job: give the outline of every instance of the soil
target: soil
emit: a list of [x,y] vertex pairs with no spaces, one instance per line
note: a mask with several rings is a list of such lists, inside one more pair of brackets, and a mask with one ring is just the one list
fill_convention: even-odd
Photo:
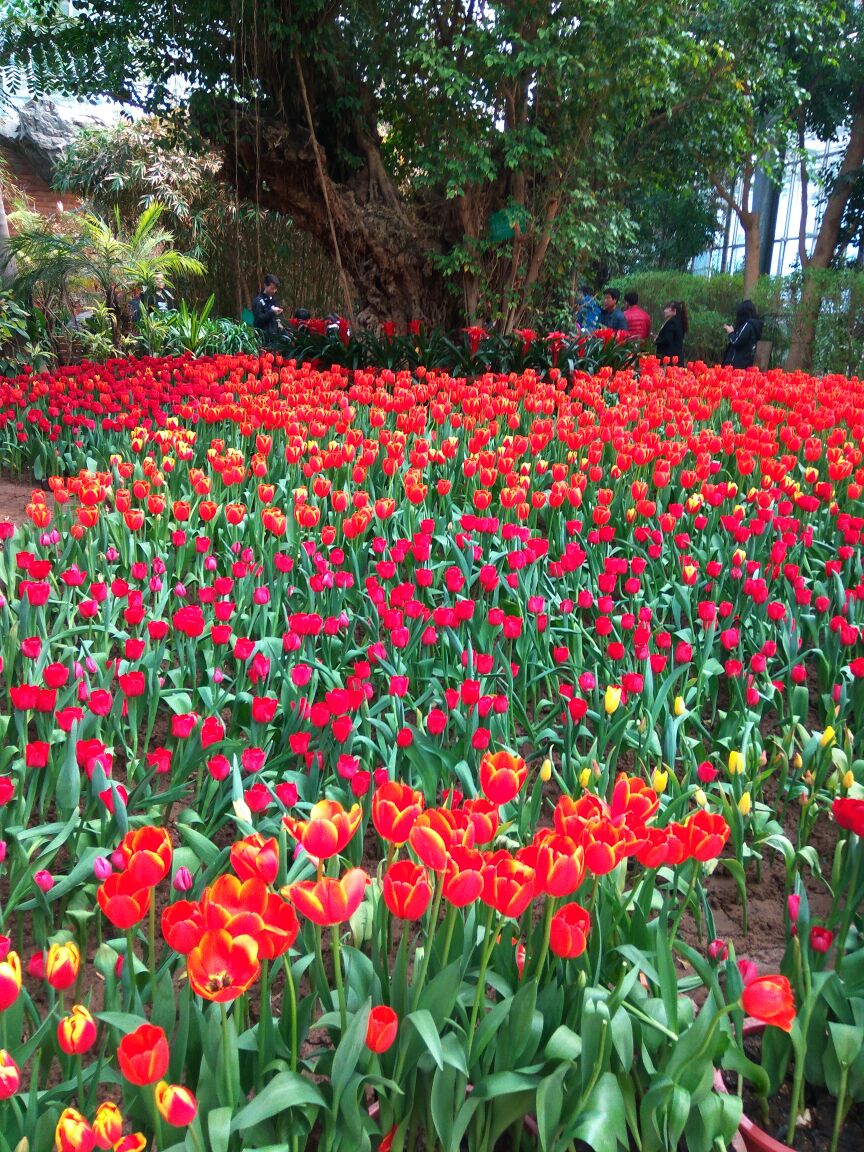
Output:
[[[796,1128],[794,1143],[787,1146],[786,1140],[791,1098],[792,1081],[788,1078],[776,1095],[769,1099],[767,1119],[764,1113],[762,1100],[745,1080],[743,1089],[744,1113],[751,1121],[785,1146],[791,1147],[797,1152],[829,1152],[835,1116],[835,1101],[826,1090],[805,1086],[806,1112]],[[838,1152],[860,1152],[864,1147],[864,1104],[859,1103],[850,1108],[839,1135]],[[745,1051],[750,1058],[759,1062],[761,1042],[759,1037],[750,1037],[745,1040]],[[730,1091],[737,1092],[737,1079],[734,1074],[724,1073],[724,1079]]]
[[10,520],[17,524],[24,520],[26,513],[26,505],[30,502],[34,487],[38,487],[34,482],[21,477],[16,478],[0,475],[0,520]]

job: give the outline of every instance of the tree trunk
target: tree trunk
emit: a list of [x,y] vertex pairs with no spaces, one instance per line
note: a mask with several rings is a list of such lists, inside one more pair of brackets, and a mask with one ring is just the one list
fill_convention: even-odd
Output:
[[[261,206],[289,214],[297,228],[314,236],[332,255],[334,233],[343,265],[356,299],[356,311],[381,320],[392,319],[401,324],[417,318],[429,325],[457,326],[461,318],[460,301],[434,263],[434,255],[444,256],[449,245],[445,237],[461,240],[457,205],[450,201],[411,205],[400,200],[382,165],[367,164],[347,182],[334,182],[324,168],[332,222],[331,228],[312,142],[299,147],[290,141],[285,130],[276,126],[262,129],[257,157],[253,138],[239,134],[229,147],[235,147],[241,193]],[[233,154],[225,170],[235,172]]]
[[17,274],[16,262],[7,249],[10,236],[6,211],[1,187],[0,190],[0,284],[5,284],[11,282]]
[[785,366],[787,371],[808,370],[811,365],[818,317],[822,301],[818,283],[812,273],[829,267],[836,251],[843,216],[856,179],[864,163],[864,84],[858,90],[848,144],[840,168],[831,188],[812,253],[806,262],[801,294],[793,321],[789,351]]
[[743,294],[745,298],[749,298],[758,284],[760,269],[761,230],[759,213],[754,211],[739,213],[745,239],[745,250]]

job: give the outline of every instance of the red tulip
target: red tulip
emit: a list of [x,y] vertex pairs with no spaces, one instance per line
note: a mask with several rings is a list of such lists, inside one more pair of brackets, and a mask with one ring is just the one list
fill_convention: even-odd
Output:
[[587,937],[591,926],[590,914],[576,903],[570,903],[565,905],[555,913],[551,921],[549,947],[554,954],[564,959],[573,959],[582,954],[587,946]]
[[382,892],[384,900],[391,913],[399,919],[416,920],[423,916],[429,904],[432,895],[426,871],[423,867],[408,860],[401,860],[390,866],[383,879]]
[[525,911],[533,897],[535,874],[532,868],[516,860],[503,850],[486,857],[482,871],[484,888],[481,897],[484,903],[494,908],[500,915],[516,919]]
[[359,804],[354,805],[347,813],[337,801],[321,800],[312,807],[308,821],[300,821],[286,815],[282,820],[290,835],[300,843],[309,855],[318,860],[326,859],[342,852],[359,827],[362,816],[362,810]]
[[770,1026],[774,1026],[790,1033],[795,1017],[795,1008],[794,995],[788,979],[781,975],[770,975],[755,978],[746,985],[742,994],[742,1005],[746,1013]]
[[257,878],[269,885],[275,881],[279,866],[279,855],[277,839],[273,838],[266,840],[259,834],[255,833],[232,844],[230,851],[230,862],[237,876],[242,880]]
[[377,1054],[385,1053],[393,1044],[397,1037],[399,1023],[397,1013],[391,1008],[384,1005],[373,1007],[370,1013],[367,1027],[366,1044],[369,1049]]
[[194,992],[207,1000],[221,1003],[235,999],[249,988],[260,973],[257,941],[250,936],[244,935],[233,936],[223,929],[207,929],[187,957],[187,971],[190,985]]
[[117,1049],[118,1062],[123,1075],[132,1085],[143,1086],[155,1083],[164,1078],[169,1062],[169,1049],[166,1035],[163,1028],[146,1023],[123,1037]]

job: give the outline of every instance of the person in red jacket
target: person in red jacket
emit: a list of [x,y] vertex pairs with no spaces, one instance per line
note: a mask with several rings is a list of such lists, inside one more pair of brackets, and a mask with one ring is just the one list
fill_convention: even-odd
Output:
[[624,295],[625,307],[624,314],[627,321],[628,329],[631,338],[643,341],[647,341],[650,336],[652,324],[650,314],[638,305],[638,292],[630,290]]

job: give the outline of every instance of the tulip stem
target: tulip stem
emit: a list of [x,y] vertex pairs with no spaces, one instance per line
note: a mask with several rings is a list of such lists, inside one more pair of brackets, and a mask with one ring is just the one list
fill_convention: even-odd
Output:
[[699,864],[694,860],[690,879],[684,900],[679,907],[674,918],[669,935],[671,944],[675,941],[680,923],[687,908],[691,900],[696,883]]
[[284,964],[290,1012],[291,1040],[291,1071],[297,1073],[297,1042],[298,1038],[296,994],[290,957],[287,951],[284,955]]
[[540,975],[548,953],[550,940],[551,927],[555,906],[555,899],[547,895],[545,903],[544,916],[542,927],[542,938],[536,960],[532,967],[530,975],[539,980]]
[[269,960],[265,959],[261,961],[260,998],[260,1005],[257,1035],[258,1064],[256,1072],[258,1092],[264,1086],[263,1070],[265,1065],[267,1046],[267,1023],[270,1018],[269,1005],[270,1000],[269,991]]
[[154,896],[151,892],[148,928],[150,982],[151,998],[151,1012],[155,1010],[157,994],[156,961],[156,909]]
[[334,975],[339,1003],[341,1033],[343,1037],[347,1029],[347,1007],[341,969],[341,958],[338,925],[331,925],[331,937],[333,960]]
[[418,978],[416,983],[412,1005],[412,1011],[416,1011],[428,971],[436,928],[438,921],[443,892],[443,876],[439,876],[427,930],[423,960]]
[[230,1050],[228,1036],[227,1010],[224,1002],[220,1002],[222,1054],[224,1070],[226,1096],[225,1103],[233,1108],[235,1102],[233,1092],[230,1059]]
[[830,1152],[836,1152],[843,1124],[848,1083],[849,1067],[841,1064],[839,1090],[836,1103],[836,1107]]
[[494,946],[495,936],[492,930],[494,908],[489,906],[484,925],[484,934],[481,952],[481,958],[476,991],[468,1031],[468,1040],[466,1058],[466,1066],[470,1071],[470,1060],[474,1041],[475,1031],[481,1003],[485,997],[485,980],[487,967]]
[[124,972],[127,982],[128,998],[127,1011],[134,1012],[135,989],[135,982],[134,965],[135,961],[134,944],[134,934],[130,927],[126,932],[126,937],[127,945]]
[[149,1100],[152,1110],[153,1115],[155,1147],[156,1152],[160,1152],[163,1147],[163,1136],[161,1122],[161,1118],[156,1099],[156,1090],[157,1084],[151,1085],[152,1091]]

